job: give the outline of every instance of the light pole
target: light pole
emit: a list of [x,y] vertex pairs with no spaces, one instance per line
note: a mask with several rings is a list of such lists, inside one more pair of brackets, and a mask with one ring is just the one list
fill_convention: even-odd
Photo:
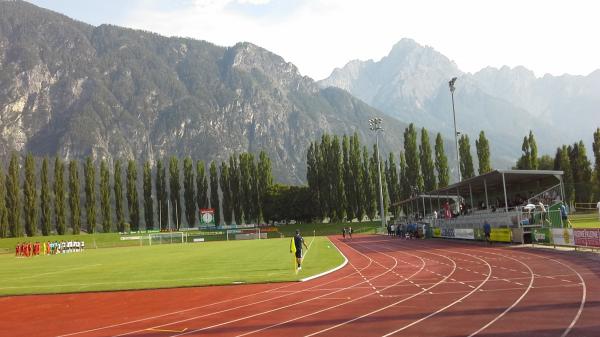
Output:
[[382,186],[381,173],[381,169],[379,152],[378,137],[379,132],[383,132],[385,130],[381,127],[382,119],[378,117],[369,119],[370,130],[375,132],[376,136],[376,144],[378,172],[379,189],[380,205],[380,213],[382,229],[386,227],[386,221],[384,211],[384,206]]
[[455,90],[455,86],[454,85],[457,79],[457,77],[453,77],[449,82],[449,87],[451,92],[452,102],[453,115],[454,123],[454,135],[456,148],[457,168],[458,178],[458,183],[462,180],[461,176],[460,165],[459,148],[458,143],[458,137],[457,139],[458,134],[456,126],[456,117],[454,105],[454,101],[453,94]]

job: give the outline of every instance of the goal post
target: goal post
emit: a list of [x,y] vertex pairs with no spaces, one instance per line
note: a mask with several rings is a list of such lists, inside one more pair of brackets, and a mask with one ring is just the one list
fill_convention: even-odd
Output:
[[183,232],[165,232],[161,233],[152,233],[148,234],[148,239],[149,245],[164,244],[183,243],[187,242],[187,233]]

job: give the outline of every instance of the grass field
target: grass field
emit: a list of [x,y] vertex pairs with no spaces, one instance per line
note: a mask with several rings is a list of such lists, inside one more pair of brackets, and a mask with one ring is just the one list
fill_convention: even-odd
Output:
[[600,221],[598,218],[598,212],[592,213],[575,213],[570,215],[570,220],[573,228],[600,228]]
[[293,265],[293,256],[289,251],[290,239],[249,240],[245,241],[211,242],[103,249],[89,249],[84,252],[49,256],[38,256],[31,258],[17,258],[10,254],[0,254],[0,295],[55,293],[177,287],[241,283],[251,283],[293,281],[326,271],[343,263],[343,257],[326,237],[313,237],[307,235],[305,239],[310,248],[305,257],[302,271],[296,274]]

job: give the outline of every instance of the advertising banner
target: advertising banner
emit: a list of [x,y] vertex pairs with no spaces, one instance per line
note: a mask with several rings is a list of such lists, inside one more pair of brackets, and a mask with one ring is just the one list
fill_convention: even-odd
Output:
[[491,231],[490,235],[490,239],[491,241],[504,242],[511,242],[512,240],[512,231],[508,228],[492,228]]
[[574,245],[573,232],[573,230],[568,228],[554,228],[551,230],[552,236],[552,241],[554,244],[561,245]]
[[455,229],[454,232],[455,238],[464,239],[474,240],[475,239],[474,230],[472,229]]
[[200,210],[200,221],[201,225],[213,225],[215,224],[214,217],[215,210],[213,208],[209,208],[203,209],[205,208],[201,209]]
[[442,228],[441,231],[441,237],[448,238],[454,238],[455,236],[454,228]]
[[534,229],[532,234],[532,239],[534,243],[550,243],[551,241],[552,236],[549,228],[537,228],[539,229]]
[[600,229],[596,228],[587,228],[583,229],[573,229],[573,233],[575,245],[582,246],[600,247]]

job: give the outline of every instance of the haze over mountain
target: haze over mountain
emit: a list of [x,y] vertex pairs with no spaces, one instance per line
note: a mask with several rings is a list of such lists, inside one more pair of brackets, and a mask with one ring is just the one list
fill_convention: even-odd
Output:
[[504,167],[519,157],[522,140],[529,130],[533,130],[541,153],[553,154],[557,146],[583,139],[590,151],[593,132],[600,124],[600,69],[586,76],[563,75],[558,77],[549,75],[538,78],[530,71],[522,67],[485,68],[474,74],[464,73],[449,59],[432,48],[423,46],[410,39],[403,39],[395,45],[387,56],[378,61],[351,61],[342,68],[336,68],[329,77],[319,82],[322,87],[336,87],[344,89],[373,106],[400,120],[426,126],[429,130],[439,130],[449,137],[453,136],[452,104],[448,84],[451,77],[458,77],[454,96],[458,131],[469,135],[472,141],[472,148],[480,130],[484,130],[490,139],[493,164]]
[[[146,32],[105,25],[95,27],[21,1],[1,1],[0,6],[0,157],[5,158],[12,150],[52,156],[57,154],[67,159],[91,156],[95,159],[136,158],[140,161],[173,155],[182,156],[191,155],[194,159],[223,160],[233,153],[267,151],[273,162],[273,173],[279,181],[299,183],[306,180],[306,153],[309,142],[317,139],[324,132],[339,134],[358,132],[364,143],[374,143],[374,137],[368,130],[368,119],[381,113],[342,90],[335,88],[321,89],[312,79],[300,75],[297,68],[271,52],[249,43],[239,43],[232,47],[219,47],[208,42],[181,38],[169,38]],[[382,150],[399,152],[404,124],[388,117]]]

